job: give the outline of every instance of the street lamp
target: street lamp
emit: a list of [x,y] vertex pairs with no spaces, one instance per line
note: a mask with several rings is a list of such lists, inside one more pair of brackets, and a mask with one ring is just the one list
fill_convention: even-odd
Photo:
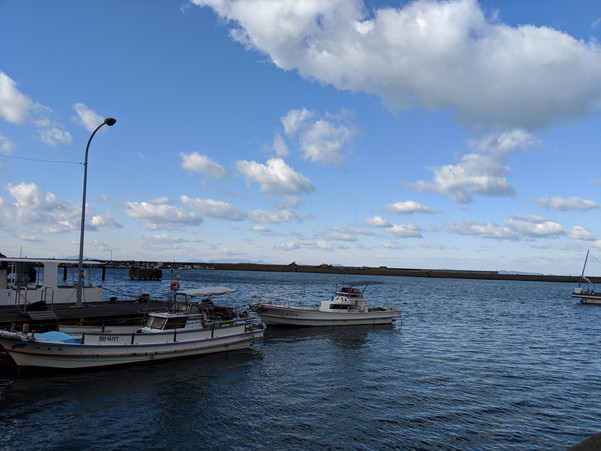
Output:
[[88,153],[90,144],[97,131],[104,125],[112,126],[116,123],[116,119],[110,117],[104,119],[104,121],[94,130],[89,139],[86,147],[84,165],[83,193],[82,204],[80,235],[79,260],[78,271],[78,278],[76,294],[76,307],[82,307],[82,296],[84,280],[83,259],[84,238],[85,222],[86,193],[87,179]]

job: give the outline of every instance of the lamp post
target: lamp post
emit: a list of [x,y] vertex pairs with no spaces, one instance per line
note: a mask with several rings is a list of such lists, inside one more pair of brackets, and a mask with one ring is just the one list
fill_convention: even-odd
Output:
[[104,125],[112,126],[116,123],[116,119],[110,117],[104,119],[104,121],[94,130],[89,139],[86,147],[84,165],[83,194],[80,233],[79,261],[78,268],[78,279],[76,293],[76,307],[82,307],[82,297],[84,280],[83,257],[85,223],[86,194],[87,178],[88,155],[90,144],[97,131]]

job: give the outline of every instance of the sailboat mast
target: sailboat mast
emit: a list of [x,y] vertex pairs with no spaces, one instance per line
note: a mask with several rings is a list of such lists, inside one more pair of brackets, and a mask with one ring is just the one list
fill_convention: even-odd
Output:
[[580,279],[579,286],[580,286],[584,277],[585,272],[588,258],[590,250],[591,249],[587,250],[587,255],[586,253],[585,261],[583,267],[582,273]]

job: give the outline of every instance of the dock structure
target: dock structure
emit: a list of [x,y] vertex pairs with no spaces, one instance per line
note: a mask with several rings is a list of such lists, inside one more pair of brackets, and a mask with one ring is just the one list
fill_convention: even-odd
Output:
[[161,311],[165,309],[165,301],[150,301],[146,302],[132,301],[120,301],[113,303],[107,302],[91,303],[78,308],[74,305],[54,305],[51,309],[40,311],[33,311],[23,312],[12,306],[0,306],[0,329],[10,329],[14,327],[20,331],[26,323],[30,331],[35,330],[39,332],[55,329],[58,324],[102,325],[106,323],[115,324],[142,324],[147,314],[152,311]]

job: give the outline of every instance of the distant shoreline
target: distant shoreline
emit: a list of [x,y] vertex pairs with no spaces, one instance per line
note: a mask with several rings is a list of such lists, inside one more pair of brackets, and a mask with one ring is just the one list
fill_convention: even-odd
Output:
[[[295,263],[284,265],[249,263],[213,263],[191,262],[167,262],[133,261],[104,261],[103,263],[107,268],[114,267],[138,267],[180,270],[192,269],[276,272],[318,273],[333,274],[418,277],[433,278],[479,279],[484,280],[507,280],[578,283],[581,279],[580,275],[575,276],[534,274],[524,273],[500,273],[496,271],[458,270],[424,269],[376,267],[352,267],[325,265],[300,265]],[[587,277],[592,283],[601,283],[601,277]]]

